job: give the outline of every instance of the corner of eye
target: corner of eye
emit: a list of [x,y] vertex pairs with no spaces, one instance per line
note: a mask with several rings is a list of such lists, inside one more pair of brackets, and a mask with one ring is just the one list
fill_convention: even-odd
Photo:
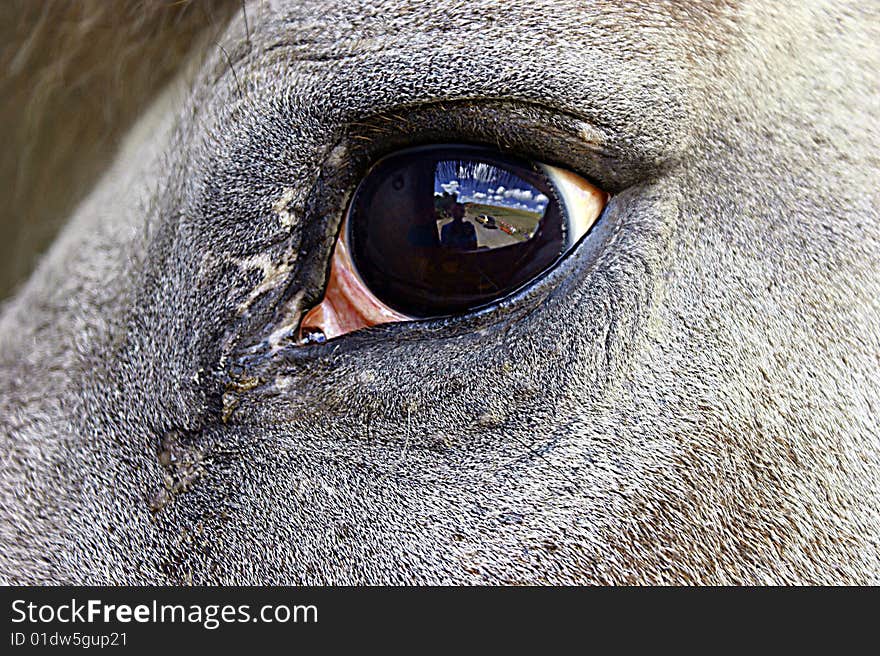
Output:
[[323,298],[305,314],[300,324],[299,339],[300,345],[322,343],[328,340],[366,328],[382,324],[412,320],[409,316],[397,312],[380,301],[362,282],[355,271],[348,249],[346,235],[346,226],[343,226],[336,244],[331,262],[331,266]]
[[579,175],[568,170],[545,164],[544,168],[560,194],[564,203],[568,210],[572,225],[573,241],[576,241],[585,234],[599,218],[611,197],[609,193],[598,187]]

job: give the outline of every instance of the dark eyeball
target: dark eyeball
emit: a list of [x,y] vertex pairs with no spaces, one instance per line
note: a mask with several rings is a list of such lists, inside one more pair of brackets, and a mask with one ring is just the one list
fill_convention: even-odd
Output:
[[325,298],[302,322],[303,329],[319,330],[328,338],[376,323],[449,315],[480,307],[515,291],[553,265],[592,227],[607,202],[608,195],[577,175],[552,166],[511,157],[490,149],[468,146],[440,145],[402,151],[380,160],[369,171],[354,193],[336,248]]

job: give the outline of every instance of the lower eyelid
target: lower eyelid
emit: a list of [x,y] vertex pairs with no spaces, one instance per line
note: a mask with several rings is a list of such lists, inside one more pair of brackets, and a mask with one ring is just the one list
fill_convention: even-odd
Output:
[[[564,394],[565,377],[556,365],[559,357],[578,359],[582,364],[564,369],[598,381],[591,388],[593,394],[602,395],[604,381],[638,351],[641,331],[649,325],[658,286],[663,284],[670,229],[665,220],[678,215],[673,206],[678,197],[654,183],[622,192],[611,200],[591,236],[538,280],[495,304],[466,315],[386,325],[348,335],[343,339],[306,348],[292,346],[242,363],[246,375],[260,378],[262,385],[241,395],[235,421],[274,425],[307,425],[315,421],[339,420],[357,423],[367,421],[370,412],[395,412],[414,395],[412,380],[425,380],[432,403],[455,403],[459,393],[493,402],[493,397],[517,386],[541,383],[544,396],[552,389]],[[504,384],[484,390],[479,372],[508,363],[511,368],[498,370],[502,380],[508,371],[522,371]],[[443,380],[457,380],[450,388],[437,378],[437,371],[445,371]],[[352,402],[364,398],[371,400],[365,405]],[[544,350],[556,355],[542,358]],[[327,396],[337,400],[328,406]],[[511,408],[514,413],[528,408]]]

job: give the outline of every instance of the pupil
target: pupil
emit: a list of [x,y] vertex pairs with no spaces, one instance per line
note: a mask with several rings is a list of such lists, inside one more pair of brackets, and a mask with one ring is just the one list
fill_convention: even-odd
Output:
[[565,222],[551,182],[537,165],[487,149],[462,146],[436,146],[399,152],[378,162],[359,185],[349,210],[348,225],[353,263],[364,282],[379,299],[396,310],[413,317],[427,317],[456,313],[483,305],[512,292],[542,272],[562,255],[566,240]]

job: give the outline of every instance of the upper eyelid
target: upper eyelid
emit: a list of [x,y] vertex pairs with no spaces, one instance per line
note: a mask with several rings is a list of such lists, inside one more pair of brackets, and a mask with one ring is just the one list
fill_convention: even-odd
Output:
[[492,146],[506,153],[568,169],[592,181],[605,190],[613,194],[653,175],[668,165],[668,161],[656,158],[656,153],[646,152],[639,143],[634,143],[584,119],[537,103],[494,99],[461,99],[453,101],[420,104],[374,113],[345,125],[345,141],[350,141],[356,148],[365,152],[365,159],[374,161],[397,150],[414,146],[442,142],[456,142]]

